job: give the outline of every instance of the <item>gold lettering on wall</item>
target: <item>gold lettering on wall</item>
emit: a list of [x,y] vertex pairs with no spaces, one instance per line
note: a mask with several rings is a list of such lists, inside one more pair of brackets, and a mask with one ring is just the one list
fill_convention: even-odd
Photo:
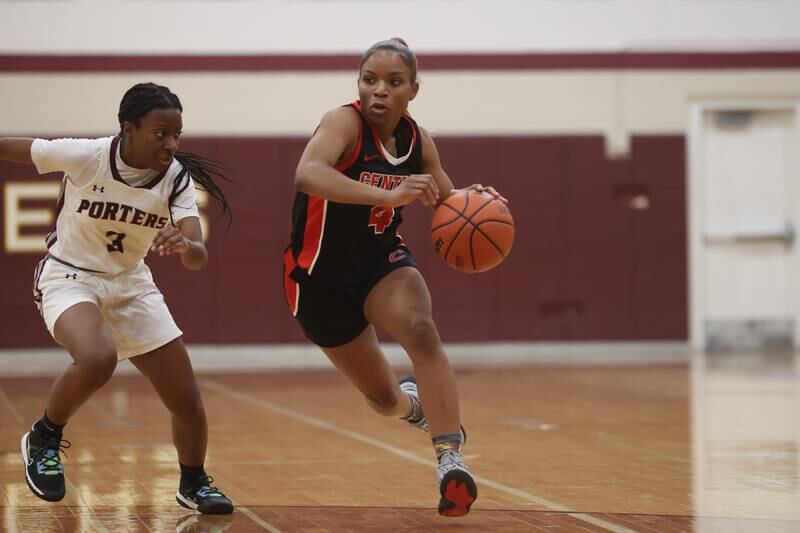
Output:
[[[46,231],[55,227],[55,203],[58,197],[60,189],[60,182],[9,182],[4,184],[4,249],[6,254],[19,253],[42,253],[46,251],[45,240]],[[53,208],[24,208],[21,204],[23,200],[53,200]],[[27,226],[50,228],[39,234],[22,234],[21,229]]]

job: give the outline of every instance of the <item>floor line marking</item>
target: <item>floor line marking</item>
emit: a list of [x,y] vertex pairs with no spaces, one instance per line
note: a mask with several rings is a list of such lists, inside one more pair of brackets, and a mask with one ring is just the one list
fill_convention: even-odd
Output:
[[252,511],[246,507],[242,506],[237,506],[237,510],[243,513],[256,523],[265,529],[273,533],[281,533],[281,531],[262,519]]
[[15,419],[19,423],[24,426],[25,422],[19,412],[15,407],[1,387],[0,389],[0,400],[4,404]]
[[[243,402],[257,406],[321,429],[324,429],[383,450],[416,463],[436,468],[436,461],[422,459],[414,454],[360,433],[342,428],[334,424],[318,418],[304,414],[274,402],[258,398],[252,395],[240,392],[218,382],[207,378],[200,378],[199,382],[202,386]],[[562,505],[509,486],[488,479],[480,476],[473,476],[478,483],[491,487],[497,490],[540,505],[554,511],[564,512],[575,518],[606,529],[615,533],[636,533],[632,530],[574,510]]]

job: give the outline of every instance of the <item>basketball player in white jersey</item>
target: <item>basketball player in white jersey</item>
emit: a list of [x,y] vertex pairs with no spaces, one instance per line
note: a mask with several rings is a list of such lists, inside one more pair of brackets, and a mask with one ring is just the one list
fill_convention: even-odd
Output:
[[118,116],[121,131],[117,136],[95,139],[0,139],[0,160],[34,164],[39,173],[64,172],[55,228],[47,237],[48,252],[34,271],[34,298],[49,332],[69,353],[74,362],[54,381],[44,414],[21,439],[27,484],[35,495],[47,501],[59,501],[65,496],[65,480],[59,450],[71,446],[62,436],[64,426],[77,409],[111,377],[118,360],[127,359],[150,380],[172,416],[172,434],[182,472],[176,498],[182,506],[210,514],[231,514],[233,505],[203,470],[208,437],[205,411],[181,335],[143,259],[150,251],[162,255],[179,254],[184,267],[194,270],[205,268],[207,258],[196,203],[195,181],[221,204],[224,214],[229,215],[229,207],[212,174],[222,177],[216,164],[200,156],[177,152],[182,128],[182,106],[177,96],[162,86],[144,82],[129,89],[123,97]]

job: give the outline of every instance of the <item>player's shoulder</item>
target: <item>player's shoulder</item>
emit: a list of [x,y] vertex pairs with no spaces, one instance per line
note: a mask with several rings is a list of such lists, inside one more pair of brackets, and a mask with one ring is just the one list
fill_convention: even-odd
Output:
[[31,146],[31,154],[34,160],[51,159],[70,161],[73,169],[80,161],[99,161],[110,153],[112,137],[104,138],[73,138],[65,137],[52,139],[38,138],[34,139]]
[[417,123],[415,123],[419,131],[421,136],[425,139],[432,140],[432,136],[430,132],[425,128]]
[[361,123],[361,119],[358,111],[352,106],[341,106],[328,111],[324,114],[320,123],[320,128],[329,128],[341,131],[356,131],[360,129]]
[[427,146],[431,147],[435,145],[433,137],[431,133],[425,128],[417,124],[417,126],[420,135],[421,145],[423,148]]
[[121,137],[117,136],[107,136],[103,137],[95,138],[84,139],[90,142],[88,143],[95,146],[109,146],[116,140],[121,140]]
[[98,157],[110,154],[110,149],[116,137],[110,136],[109,137],[89,138],[84,138],[70,139],[74,147],[78,149],[88,157]]
[[191,170],[185,166],[176,156],[172,162],[166,173],[166,177],[168,181],[178,181],[182,182],[188,178],[190,182],[192,179]]
[[62,137],[60,138],[47,139],[45,138],[38,138],[34,139],[34,143],[48,144],[54,146],[66,146],[87,151],[99,151],[110,146],[114,138],[115,137],[85,138]]
[[82,147],[88,151],[99,151],[107,149],[111,146],[116,137],[112,136],[107,137],[91,138],[67,138],[63,140],[72,144]]
[[118,142],[119,137],[113,136],[84,139],[86,141],[85,145],[87,150],[93,151],[97,154],[110,154],[110,148],[114,145],[115,139]]

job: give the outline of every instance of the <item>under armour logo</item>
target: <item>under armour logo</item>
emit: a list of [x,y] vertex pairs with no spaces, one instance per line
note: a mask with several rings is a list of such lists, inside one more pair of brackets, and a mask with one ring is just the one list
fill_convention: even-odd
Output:
[[78,279],[77,278],[77,274],[75,273],[71,274],[67,274],[65,275],[65,279],[70,279],[70,277],[74,280]]
[[104,193],[104,186],[102,186],[98,187],[97,185],[93,185],[93,191],[95,191],[96,192],[99,188],[100,193]]

